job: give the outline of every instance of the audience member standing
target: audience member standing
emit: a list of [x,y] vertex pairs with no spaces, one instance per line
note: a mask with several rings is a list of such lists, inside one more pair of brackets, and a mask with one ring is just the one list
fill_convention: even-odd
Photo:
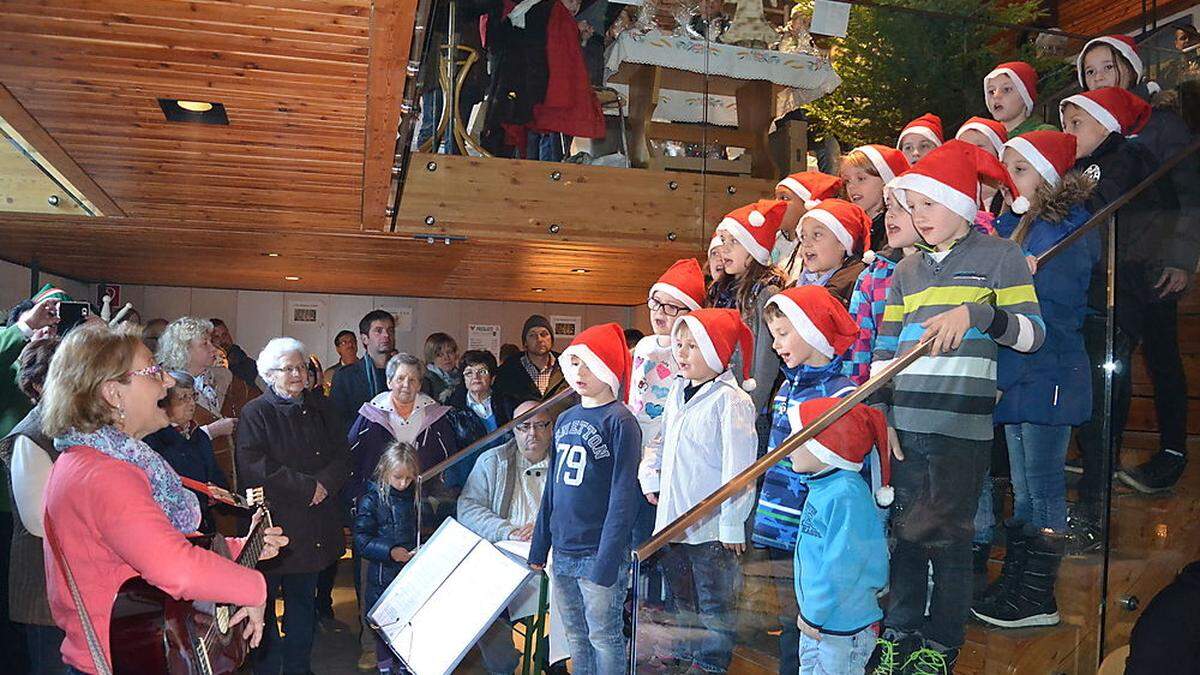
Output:
[[551,324],[543,315],[532,315],[525,321],[522,331],[523,355],[510,357],[499,369],[496,376],[495,390],[517,400],[543,400],[563,390],[566,386],[557,356],[553,351],[553,333]]
[[367,313],[359,322],[359,337],[366,353],[357,365],[342,368],[333,377],[330,395],[335,409],[341,419],[343,429],[347,430],[356,418],[359,408],[378,394],[387,390],[386,364],[394,352],[395,330],[395,319],[390,313],[378,309]]

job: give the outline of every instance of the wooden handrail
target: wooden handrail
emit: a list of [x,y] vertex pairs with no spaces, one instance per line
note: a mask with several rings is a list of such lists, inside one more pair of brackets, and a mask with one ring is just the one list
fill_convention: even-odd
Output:
[[577,394],[572,388],[568,388],[541,402],[535,407],[511,420],[425,471],[418,475],[417,480],[418,484],[426,483],[435,478],[452,466],[479,450],[487,446],[497,439],[511,432],[516,425],[560,404],[570,402],[572,405]]
[[927,354],[932,344],[932,339],[925,338],[910,351],[894,360],[876,374],[799,432],[792,435],[750,466],[745,469],[716,491],[698,503],[639,547],[633,554],[638,561],[644,561],[703,517],[707,516],[723,503],[751,485],[771,467],[813,438],[855,406],[860,403],[920,357]]

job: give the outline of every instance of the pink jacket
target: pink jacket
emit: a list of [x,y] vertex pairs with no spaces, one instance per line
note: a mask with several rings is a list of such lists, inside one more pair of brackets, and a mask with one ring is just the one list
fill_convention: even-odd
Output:
[[[76,446],[63,453],[53,466],[45,495],[45,513],[73,574],[108,661],[112,662],[109,647],[109,618],[115,595],[125,581],[138,575],[174,597],[255,606],[266,602],[266,587],[263,575],[190,543],[171,524],[151,495],[149,480],[140,468],[85,446]],[[90,674],[96,672],[67,582],[47,541],[44,545],[47,586],[50,608],[56,624],[67,633],[61,649],[65,663]],[[230,542],[235,554],[241,542]]]

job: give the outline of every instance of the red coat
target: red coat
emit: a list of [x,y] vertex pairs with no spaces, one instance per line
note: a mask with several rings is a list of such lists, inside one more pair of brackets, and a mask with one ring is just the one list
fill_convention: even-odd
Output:
[[549,0],[554,3],[547,27],[547,55],[549,74],[545,99],[535,106],[533,128],[540,132],[560,132],[571,136],[589,138],[603,138],[605,134],[605,122],[597,97],[591,86],[583,57],[577,21],[559,0]]

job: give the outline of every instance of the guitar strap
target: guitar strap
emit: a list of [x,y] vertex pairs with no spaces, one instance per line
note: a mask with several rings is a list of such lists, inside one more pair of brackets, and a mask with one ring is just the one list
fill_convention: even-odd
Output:
[[44,533],[57,562],[65,577],[81,623],[97,675],[112,675],[112,671],[105,657],[97,635],[74,578],[70,567],[61,551],[53,529],[51,516],[47,511],[44,515]]

